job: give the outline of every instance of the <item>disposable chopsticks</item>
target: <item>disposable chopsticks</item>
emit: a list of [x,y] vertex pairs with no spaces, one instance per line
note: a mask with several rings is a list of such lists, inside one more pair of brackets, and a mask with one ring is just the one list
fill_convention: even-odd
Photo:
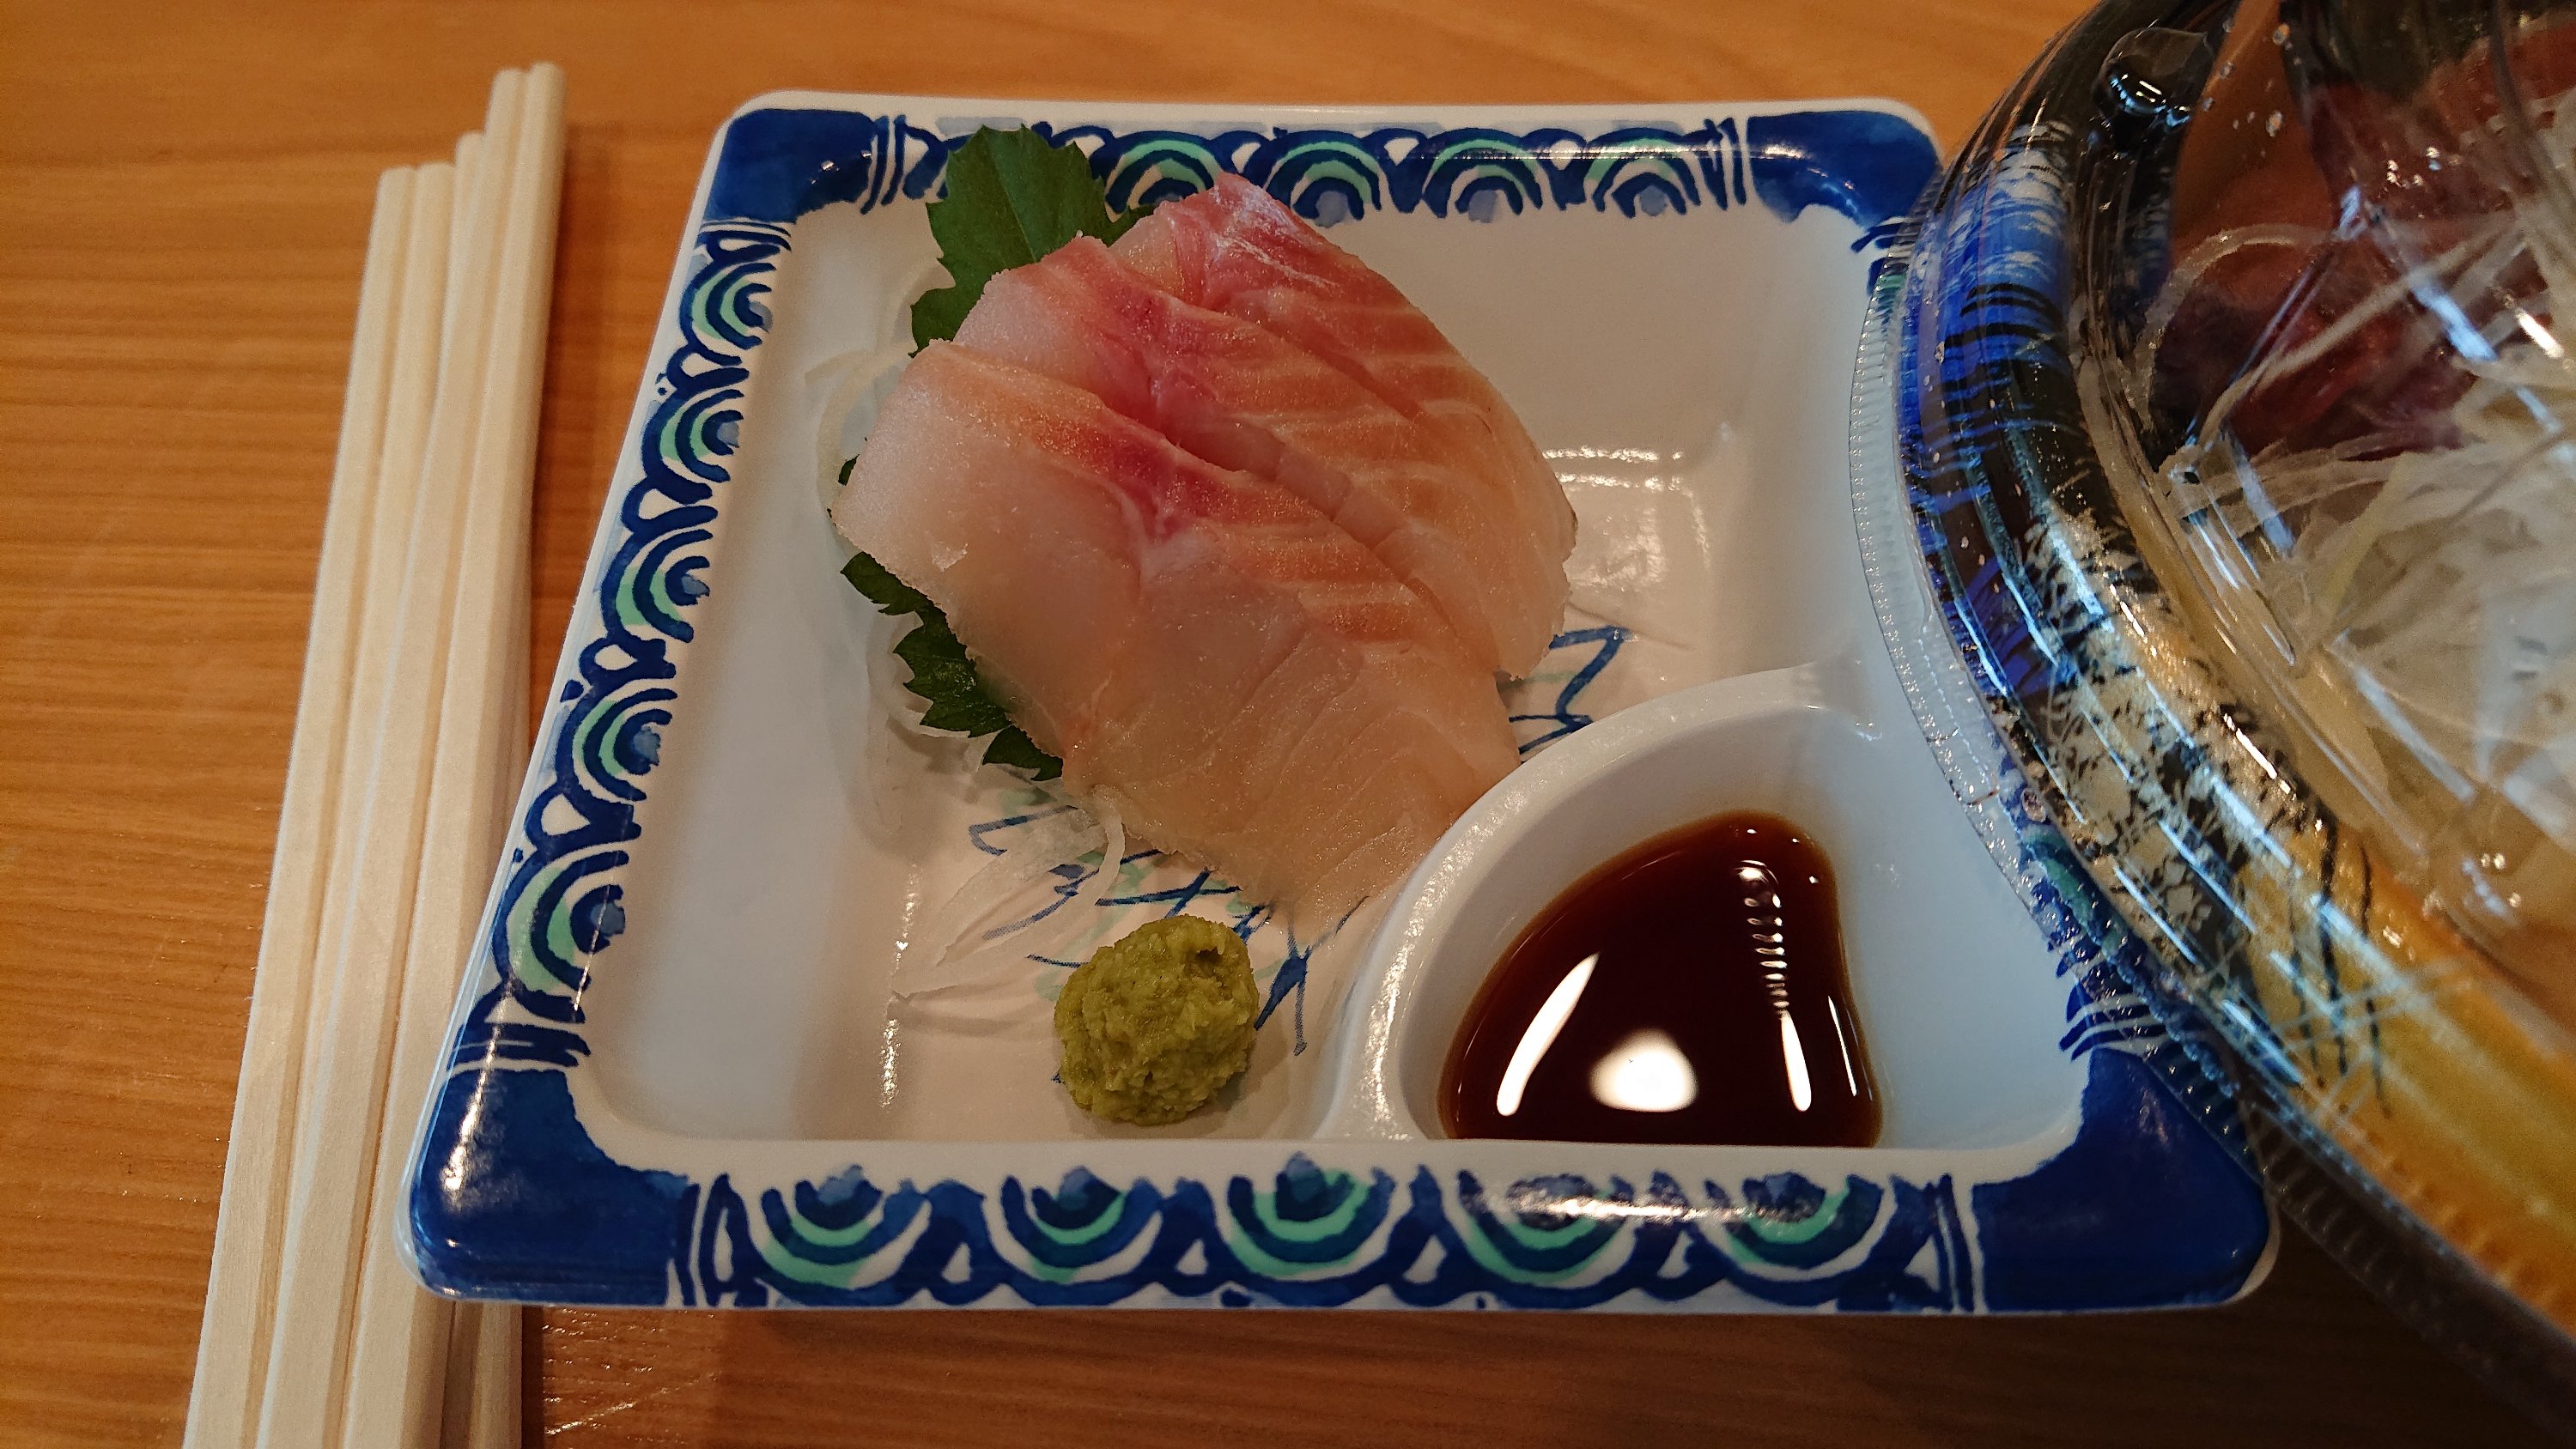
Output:
[[283,1230],[283,1191],[303,1053],[314,949],[323,913],[334,814],[339,805],[354,658],[402,296],[410,268],[416,176],[400,169],[380,178],[368,247],[303,671],[226,1165],[186,1434],[189,1446],[246,1443],[257,1413],[256,1390],[265,1367],[272,1289]]
[[437,1301],[424,1295],[400,1262],[395,1244],[413,1119],[432,1081],[461,962],[467,959],[508,821],[501,783],[513,777],[526,755],[524,714],[526,551],[561,152],[561,84],[553,67],[537,67],[523,89],[497,266],[481,408],[472,455],[425,836],[447,846],[421,859],[377,1148],[372,1229],[366,1236],[344,1422],[347,1444],[393,1443],[396,1430],[431,1407],[447,1360],[444,1334],[436,1331]]
[[[338,910],[318,949],[312,1074],[300,1098],[272,1354],[262,1398],[259,1444],[270,1446],[320,1445],[336,1430],[346,1362],[339,1351],[356,1283],[402,956],[422,849],[466,478],[463,460],[479,416],[481,369],[490,316],[475,300],[488,294],[498,243],[498,168],[481,168],[465,233],[464,290],[440,364],[430,435],[411,523],[385,669],[358,706],[378,722],[373,754],[364,777],[366,801],[332,903]],[[497,92],[485,144],[505,153],[515,139],[517,86]]]
[[[276,950],[265,936],[224,1194],[200,1352],[199,1391],[192,1400],[188,1443],[226,1446],[253,1442],[275,1335],[275,1290],[288,1250],[294,1123],[312,1083],[322,988],[315,961],[322,943],[338,932],[350,875],[343,851],[367,805],[366,781],[377,712],[367,703],[388,668],[386,642],[400,592],[399,562],[415,496],[438,360],[452,178],[443,165],[401,174],[407,203],[398,277],[386,279],[392,297],[385,401],[369,424],[375,458],[349,511],[363,520],[364,532],[344,577],[327,557],[317,587],[313,652],[330,633],[341,664],[334,705],[309,687],[299,715],[299,743],[308,713],[336,721],[326,827],[318,838],[299,839],[291,860],[283,830],[273,894],[312,889],[313,933]],[[255,1056],[275,1055],[257,1084],[263,1101],[245,1121]]]
[[189,1446],[503,1444],[517,1439],[517,1310],[438,1301],[409,1278],[396,1247],[405,1156],[506,823],[507,789],[523,756],[527,529],[562,140],[560,72],[544,65],[496,78],[483,132],[460,140],[455,161],[388,173],[379,185],[306,664],[187,1434]]

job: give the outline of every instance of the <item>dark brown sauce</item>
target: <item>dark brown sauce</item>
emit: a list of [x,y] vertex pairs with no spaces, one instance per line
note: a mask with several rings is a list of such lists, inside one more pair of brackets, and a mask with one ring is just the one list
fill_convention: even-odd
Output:
[[1491,971],[1450,1050],[1439,1095],[1444,1126],[1455,1137],[1689,1144],[1865,1146],[1877,1140],[1882,1116],[1852,1007],[1830,867],[1824,853],[1788,821],[1763,813],[1735,811],[1656,837],[1593,871],[1548,906]]

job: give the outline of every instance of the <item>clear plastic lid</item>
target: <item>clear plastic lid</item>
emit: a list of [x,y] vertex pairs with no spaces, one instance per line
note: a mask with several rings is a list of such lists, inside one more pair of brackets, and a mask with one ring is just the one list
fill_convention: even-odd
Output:
[[[2065,857],[2143,950],[2115,958],[2179,1042],[2202,1044],[2264,1142],[2278,1202],[2419,1323],[2457,1343],[2552,1422],[2576,1431],[2576,428],[2576,319],[2576,180],[2576,12],[2463,0],[2106,0],[2056,41],[1967,141],[1882,268],[1855,413],[1856,502],[1880,620],[1913,706],[1973,820],[2013,799],[2009,830]],[[1971,768],[1988,724],[2015,771],[1985,779]]]
[[2487,952],[2561,1023],[2576,1024],[2576,363],[2576,326],[2557,317],[2560,299],[2576,306],[2576,24],[2568,9],[2403,0],[2333,4],[2243,4],[2216,44],[2171,173],[2161,254],[2117,319],[2130,374],[2118,388],[2146,497],[2130,511],[2151,564],[2171,579],[2233,683],[2299,755],[2295,767],[2401,880]]

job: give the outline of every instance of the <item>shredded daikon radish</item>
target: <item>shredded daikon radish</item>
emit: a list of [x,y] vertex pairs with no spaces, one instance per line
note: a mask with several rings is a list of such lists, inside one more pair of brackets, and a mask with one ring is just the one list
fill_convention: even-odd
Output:
[[[2559,246],[2530,240],[2555,220],[2526,205],[2415,263],[2290,351],[2244,370],[2203,411],[2190,443],[2165,462],[2161,483],[2225,616],[2269,636],[2289,677],[2323,682],[2342,696],[2401,774],[2466,803],[2481,790],[2501,794],[2562,849],[2576,851],[2576,431],[2576,364],[2553,331],[2557,297],[2576,298]],[[2263,385],[2325,358],[2370,322],[2408,305],[2432,308],[2446,324],[2454,360],[2473,380],[2446,412],[2405,430],[2299,452],[2274,446],[2248,458],[2227,425],[2236,408]],[[2181,263],[2149,316],[2131,376],[2132,399],[2143,405],[2158,351],[2188,292],[2226,257],[2249,246],[2324,245],[2324,234],[2263,225],[2215,235]],[[2541,137],[2554,160],[2576,155],[2576,107],[2556,104]],[[2508,267],[2528,254],[2545,285],[2521,299],[2493,302]],[[2478,329],[2448,299],[2486,299],[2495,313]],[[2384,239],[2400,255],[2423,237],[2389,224]]]

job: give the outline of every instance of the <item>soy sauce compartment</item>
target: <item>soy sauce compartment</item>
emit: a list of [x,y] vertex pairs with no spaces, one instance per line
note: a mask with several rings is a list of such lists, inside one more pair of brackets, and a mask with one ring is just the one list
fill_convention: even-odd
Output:
[[[1450,1048],[1496,962],[1553,901],[1593,870],[1659,835],[1733,810],[1762,811],[1794,822],[1832,863],[1850,996],[1881,1113],[1874,1148],[2000,1148],[2069,1127],[2084,1071],[2058,1049],[2064,996],[2046,940],[1969,825],[1879,663],[1841,660],[1715,682],[1656,700],[1599,723],[1531,762],[1470,813],[1394,904],[1355,985],[1334,1074],[1344,1081],[1319,1135],[1391,1138],[1444,1136],[1441,1084]],[[1694,1134],[1645,1131],[1624,1140],[1688,1145]]]
[[1496,962],[1450,1049],[1440,1091],[1442,1121],[1450,1136],[1719,1145],[1870,1146],[1879,1136],[1882,1112],[1850,993],[1832,863],[1798,826],[1772,814],[1736,810],[1659,835],[1596,868],[1551,902]]

